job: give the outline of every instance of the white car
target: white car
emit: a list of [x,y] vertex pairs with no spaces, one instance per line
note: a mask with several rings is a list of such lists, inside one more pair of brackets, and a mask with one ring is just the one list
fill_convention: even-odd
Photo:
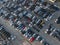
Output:
[[12,35],[7,39],[14,41],[13,40],[17,39],[16,38],[16,36]]
[[4,29],[3,28],[3,26],[0,26],[0,30]]
[[39,6],[36,6],[34,10],[34,12],[38,12],[40,8]]
[[38,38],[41,36],[39,36],[35,39],[38,40]]
[[26,32],[29,28],[30,27],[25,27],[24,29]]
[[29,24],[30,27],[32,27],[32,24]]
[[16,38],[16,36],[12,35],[11,36],[11,40],[17,39]]
[[30,18],[32,17],[32,16],[29,12],[26,16]]
[[41,44],[42,43],[44,42],[44,38],[40,36],[39,35],[36,39],[38,42],[39,40]]
[[45,33],[47,33],[48,29],[46,29]]
[[56,27],[50,34],[51,37],[52,35],[56,30]]
[[57,18],[55,21],[55,24],[58,20]]
[[21,21],[17,21],[18,26],[19,25],[23,23]]
[[11,27],[13,25],[13,21],[11,20],[9,20],[10,23],[9,23]]
[[42,43],[44,42],[44,39],[43,39],[39,42]]
[[53,16],[52,14],[51,16],[49,16],[46,18],[44,18],[45,21],[49,21]]

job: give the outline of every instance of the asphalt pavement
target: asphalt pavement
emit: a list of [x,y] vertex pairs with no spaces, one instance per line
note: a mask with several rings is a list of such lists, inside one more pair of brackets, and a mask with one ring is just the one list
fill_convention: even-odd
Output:
[[[54,15],[50,21],[46,23],[46,25],[43,27],[43,29],[41,29],[41,31],[39,32],[39,35],[40,35],[45,38],[44,38],[47,42],[50,43],[50,45],[60,45],[60,41],[57,39],[49,35],[44,33],[44,31],[46,30],[46,28],[48,28],[48,25],[51,23],[54,25],[54,27],[56,27],[57,29],[60,29],[60,24],[57,24],[54,22],[56,18],[58,18],[60,16],[60,11],[58,11],[54,13]],[[1,18],[0,16],[0,23],[3,24],[6,30],[12,34],[16,36],[16,39],[14,41],[11,41],[12,45],[22,45],[22,42],[24,41],[24,37],[20,34],[20,32],[16,30],[15,30],[15,28],[9,25],[9,22]],[[31,28],[35,33],[38,33],[38,32]],[[58,5],[58,4],[57,4]],[[28,25],[27,25],[28,26]],[[39,29],[40,30],[40,29]]]

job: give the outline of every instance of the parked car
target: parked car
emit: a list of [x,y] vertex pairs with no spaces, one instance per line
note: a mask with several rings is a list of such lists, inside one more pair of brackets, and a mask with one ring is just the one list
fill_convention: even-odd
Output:
[[53,30],[50,34],[50,37],[56,30],[56,28],[54,29]]
[[24,35],[26,32],[27,31],[23,31],[22,29],[21,33]]
[[31,42],[32,42],[36,39],[33,37],[32,37],[28,40]]
[[44,40],[43,45],[51,45],[46,41],[45,42]]
[[46,13],[47,11],[47,9],[41,8],[38,12],[39,17],[40,16]]
[[55,10],[53,11],[58,11],[60,9],[55,5],[50,5],[49,8]]
[[10,22],[10,26],[13,26],[14,25],[14,21],[10,19],[9,22]]
[[55,28],[53,27],[51,27],[50,30],[46,29],[45,33],[46,33],[50,35],[55,31]]
[[58,39],[60,42],[60,35],[56,32],[55,31],[52,35],[53,37]]
[[42,43],[44,40],[44,38],[40,36],[39,36],[35,39],[38,41]]
[[0,23],[0,30],[4,29],[3,28],[3,27]]
[[17,18],[13,15],[10,15],[9,20],[15,20]]
[[45,13],[43,16],[44,20],[49,21],[53,16],[54,15],[49,12]]
[[27,10],[23,11],[23,16],[27,15],[29,13],[26,11]]
[[31,12],[32,11],[35,9],[36,5],[32,5],[30,8]]
[[56,31],[60,36],[60,29],[57,29]]
[[31,21],[32,15],[29,13],[24,16],[26,20],[27,19],[29,21]]
[[4,9],[0,8],[0,18],[3,14],[3,10]]
[[46,29],[45,33],[49,34],[56,28],[52,26],[54,25],[50,24],[49,25],[48,29]]
[[37,13],[39,11],[40,7],[41,6],[36,6],[34,10],[34,13]]
[[11,14],[8,13],[2,16],[2,17],[7,20],[9,20],[9,18]]
[[36,39],[37,38],[39,34],[33,34],[33,37]]
[[32,29],[28,29],[24,35],[26,38],[30,38],[34,33],[34,32],[30,30]]
[[45,33],[50,34],[51,32],[51,30],[50,32],[47,28],[45,32]]
[[55,20],[55,23],[60,24],[60,17],[57,17],[59,18]]
[[43,20],[39,20],[36,25],[41,29],[42,29],[45,23]]
[[21,25],[18,25],[17,29],[22,30],[24,30],[26,26],[23,24],[19,24]]
[[29,41],[32,42],[37,38],[38,34],[33,33],[35,34],[31,35],[33,36],[29,38]]
[[34,26],[33,27],[38,33],[40,30]]
[[[36,23],[37,23],[39,19],[37,17],[33,19],[32,17],[32,21],[29,23],[32,25],[36,25]],[[35,17],[35,16],[34,15],[34,17]]]

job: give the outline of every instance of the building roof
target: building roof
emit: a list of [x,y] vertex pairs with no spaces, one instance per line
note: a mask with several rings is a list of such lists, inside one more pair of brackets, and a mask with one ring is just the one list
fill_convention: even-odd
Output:
[[49,0],[49,1],[54,3],[56,0]]

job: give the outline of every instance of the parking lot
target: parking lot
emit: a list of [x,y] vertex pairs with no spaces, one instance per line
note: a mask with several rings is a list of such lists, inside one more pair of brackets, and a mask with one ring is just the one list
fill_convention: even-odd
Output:
[[[20,3],[18,2],[19,3],[15,2],[11,2],[13,3],[9,2],[4,4],[3,3],[3,8],[0,9],[1,10],[0,13],[0,23],[4,25],[3,26],[7,29],[6,30],[17,37],[16,38],[14,41],[11,41],[12,45],[22,45],[22,43],[25,39],[23,38],[26,38],[26,41],[34,43],[36,41],[37,43],[37,40],[41,42],[38,42],[44,45],[60,45],[59,39],[60,39],[58,32],[57,34],[56,32],[57,36],[53,37],[55,36],[50,36],[51,33],[47,34],[49,33],[45,33],[45,31],[47,32],[50,31],[51,29],[52,31],[52,32],[56,30],[53,30],[53,28],[57,30],[59,29],[60,31],[60,24],[58,24],[54,21],[56,21],[56,18],[57,20],[60,15],[58,14],[60,14],[60,10],[58,6],[57,7],[55,3],[55,5],[53,4],[48,4],[50,3],[44,4],[47,2],[42,3],[44,2],[39,2],[38,4],[38,0],[35,5],[35,2],[30,2],[29,0],[29,6],[28,4],[27,6],[28,2],[27,0],[27,4],[23,1],[21,1],[24,3],[20,4],[21,2]],[[48,28],[49,28],[49,24],[50,26],[52,23],[52,28],[51,26],[50,30]],[[40,41],[39,39],[41,36],[42,38]],[[38,36],[35,35],[39,34],[38,35]],[[39,35],[39,38],[36,38],[38,37]],[[52,35],[54,34],[53,32]],[[9,5],[7,4],[9,3]],[[48,31],[46,31],[47,30],[48,29]],[[22,36],[21,34],[22,32]]]

